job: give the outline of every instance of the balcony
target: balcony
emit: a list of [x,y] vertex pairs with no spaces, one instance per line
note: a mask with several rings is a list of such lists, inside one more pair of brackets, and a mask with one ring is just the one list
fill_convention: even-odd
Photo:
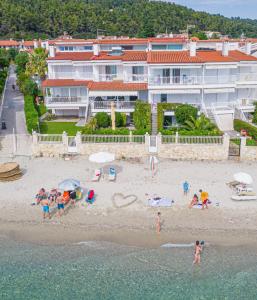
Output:
[[[119,79],[118,76],[117,74],[99,74],[98,79],[99,77],[99,81],[106,81],[111,82],[109,81],[117,80]],[[121,78],[120,78],[121,81],[123,79]]]
[[239,76],[238,81],[243,82],[257,82],[257,73],[240,73]]
[[198,85],[202,83],[202,77],[200,76],[175,76],[163,77],[158,75],[156,76],[150,76],[149,80],[149,84],[152,85]]
[[70,96],[72,97],[64,96],[52,96],[54,97],[49,96],[47,97],[46,98],[46,105],[66,105],[83,104],[87,104],[87,99],[86,97]]
[[102,101],[97,100],[97,101],[92,100],[90,103],[92,112],[99,112],[103,111],[107,112],[111,112],[111,108],[112,102],[113,102],[115,110],[115,111],[124,112],[133,112],[134,110],[135,105],[135,101]]
[[54,72],[49,74],[49,78],[54,79],[73,79],[88,80],[92,80],[93,78],[93,73],[87,72]]
[[133,74],[125,77],[125,82],[147,82],[148,80],[148,75],[146,74]]

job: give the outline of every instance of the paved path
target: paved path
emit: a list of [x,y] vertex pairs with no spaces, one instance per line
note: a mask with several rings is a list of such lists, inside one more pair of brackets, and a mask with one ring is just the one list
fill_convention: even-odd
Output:
[[19,91],[17,85],[14,91],[11,86],[16,83],[16,75],[15,71],[14,66],[10,66],[10,72],[9,76],[7,80],[7,86],[4,99],[3,111],[2,116],[2,120],[6,122],[7,130],[0,130],[0,135],[6,135],[12,133],[14,128],[16,134],[27,134],[24,111],[24,99],[23,94]]

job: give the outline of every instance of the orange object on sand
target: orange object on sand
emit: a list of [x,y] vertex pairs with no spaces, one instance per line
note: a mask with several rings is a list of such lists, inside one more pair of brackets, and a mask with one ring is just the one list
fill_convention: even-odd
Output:
[[69,202],[70,198],[70,196],[68,191],[65,191],[63,194],[63,198],[64,204],[67,204]]

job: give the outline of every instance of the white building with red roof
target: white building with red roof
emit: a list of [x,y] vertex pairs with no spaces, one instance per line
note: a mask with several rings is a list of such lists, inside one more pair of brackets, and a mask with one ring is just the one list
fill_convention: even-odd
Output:
[[241,116],[253,110],[253,99],[257,99],[257,58],[251,55],[253,43],[249,41],[239,42],[231,41],[214,41],[204,42],[195,40],[189,41],[183,38],[158,38],[140,39],[118,38],[116,39],[87,40],[77,39],[61,39],[53,41],[48,41],[47,47],[49,51],[48,66],[48,77],[43,83],[47,108],[57,115],[64,116],[76,116],[87,121],[89,116],[100,111],[110,112],[111,101],[115,102],[117,110],[128,114],[133,112],[135,100],[139,99],[154,104],[161,102],[176,103],[188,103],[196,106],[209,117],[214,119],[223,131],[232,129],[234,114]]

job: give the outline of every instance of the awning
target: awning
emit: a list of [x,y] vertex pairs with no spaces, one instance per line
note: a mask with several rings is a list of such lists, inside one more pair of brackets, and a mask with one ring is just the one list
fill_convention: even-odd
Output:
[[138,96],[138,92],[136,91],[89,91],[89,97],[106,96]]
[[235,91],[235,89],[233,88],[224,88],[220,89],[216,88],[217,89],[204,89],[204,94],[220,93],[234,93]]
[[200,89],[176,89],[172,90],[156,90],[150,91],[150,94],[154,95],[165,94],[200,94]]

